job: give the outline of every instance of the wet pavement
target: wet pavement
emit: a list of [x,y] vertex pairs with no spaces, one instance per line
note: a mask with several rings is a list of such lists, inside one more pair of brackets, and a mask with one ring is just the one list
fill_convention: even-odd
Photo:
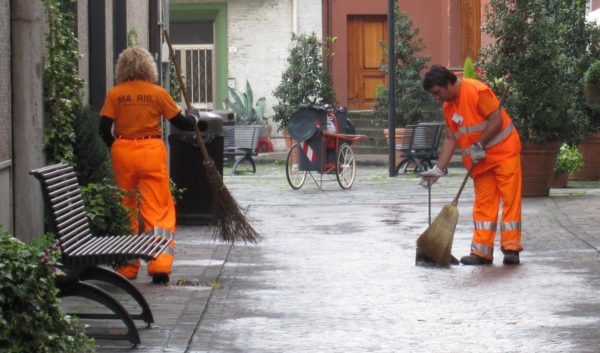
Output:
[[[240,205],[248,208],[248,219],[265,238],[259,245],[214,243],[206,227],[180,225],[177,235],[176,259],[170,285],[150,285],[150,278],[142,274],[133,283],[142,291],[153,310],[156,322],[154,328],[146,328],[139,322],[142,345],[133,350],[121,341],[98,341],[98,352],[352,352],[600,352],[600,231],[600,182],[570,182],[569,189],[552,189],[551,197],[523,199],[523,251],[520,266],[504,266],[498,243],[493,265],[480,267],[458,266],[439,268],[415,266],[415,240],[428,226],[427,190],[418,186],[416,176],[387,177],[387,167],[358,165],[353,189],[342,191],[333,175],[323,175],[323,192],[309,178],[299,191],[288,187],[283,164],[259,164],[257,173],[233,176],[225,170],[225,183]],[[456,257],[468,254],[472,231],[471,207],[473,199],[472,186],[469,181],[459,203],[460,220],[455,233],[453,252]],[[436,216],[443,206],[452,200],[464,175],[464,169],[454,168],[432,189],[432,217]]]

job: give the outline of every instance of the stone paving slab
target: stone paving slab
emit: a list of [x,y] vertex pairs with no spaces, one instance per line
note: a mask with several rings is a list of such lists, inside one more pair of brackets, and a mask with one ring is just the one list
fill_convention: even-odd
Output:
[[[341,190],[333,176],[326,176],[321,192],[310,179],[300,190],[294,191],[286,184],[284,167],[280,163],[259,165],[257,174],[226,175],[225,183],[240,205],[248,208],[248,219],[266,238],[258,245],[239,244],[233,245],[213,242],[206,227],[182,227],[178,228],[175,270],[170,285],[151,285],[149,276],[141,275],[134,283],[144,293],[154,312],[157,327],[141,328],[142,346],[133,350],[116,342],[98,342],[98,352],[451,352],[597,352],[600,345],[600,298],[596,294],[600,286],[600,183],[573,183],[570,189],[553,190],[549,198],[525,198],[523,206],[523,264],[515,267],[503,266],[499,248],[493,265],[481,267],[455,266],[447,269],[415,267],[415,239],[427,228],[427,191],[417,186],[417,176],[387,177],[387,168],[360,165],[352,190]],[[471,236],[472,187],[469,183],[459,203],[460,218],[452,250],[457,257],[468,253]],[[432,189],[432,211],[434,218],[443,206],[451,201],[465,172],[456,167]]]

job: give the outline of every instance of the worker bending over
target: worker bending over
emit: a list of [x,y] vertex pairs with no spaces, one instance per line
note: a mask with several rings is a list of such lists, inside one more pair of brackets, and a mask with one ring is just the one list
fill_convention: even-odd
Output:
[[520,155],[521,145],[519,136],[507,112],[501,108],[498,98],[486,84],[477,80],[464,78],[460,79],[445,67],[435,65],[425,74],[422,87],[442,103],[446,126],[445,136],[437,164],[431,169],[421,173],[421,184],[434,183],[441,177],[447,174],[446,170],[456,147],[461,150],[465,167],[469,171],[474,183],[475,197],[473,209],[474,230],[470,254],[461,258],[460,262],[466,265],[492,264],[500,201],[502,200],[502,215],[500,225],[501,240],[500,245],[504,256],[503,263],[510,265],[520,264],[519,252],[523,250],[521,243],[521,170]]

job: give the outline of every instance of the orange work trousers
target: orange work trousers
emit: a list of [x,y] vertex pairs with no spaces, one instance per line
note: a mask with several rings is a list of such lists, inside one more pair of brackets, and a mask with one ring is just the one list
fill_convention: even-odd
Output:
[[[129,211],[131,226],[136,233],[149,231],[156,227],[167,230],[169,234],[174,234],[176,223],[175,208],[171,192],[167,162],[167,152],[163,141],[159,139],[140,139],[136,140],[122,139],[116,139],[111,148],[112,165],[117,185],[125,192],[123,203]],[[147,270],[150,276],[159,273],[171,274],[174,257],[175,240],[172,236],[168,249],[155,260],[148,262]],[[117,271],[129,279],[136,279],[140,264],[139,259],[118,267]],[[139,229],[137,208],[143,220],[144,229]]]
[[486,259],[492,259],[498,219],[500,201],[502,201],[502,213],[500,227],[502,251],[519,251],[523,250],[521,243],[521,201],[522,197],[521,186],[522,182],[520,154],[504,161],[500,164],[474,177],[475,200],[473,210],[474,230],[471,247],[471,252]]

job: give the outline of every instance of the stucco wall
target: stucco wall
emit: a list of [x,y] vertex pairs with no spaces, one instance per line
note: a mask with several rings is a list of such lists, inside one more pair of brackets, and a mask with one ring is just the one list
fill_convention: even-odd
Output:
[[127,0],[127,31],[134,29],[137,31],[138,39],[138,45],[142,47],[147,49],[149,48],[148,35],[149,5],[147,0]]
[[[11,131],[12,133],[11,118],[11,86],[10,63],[10,55],[2,55],[0,58],[0,75],[3,79],[0,82],[0,199],[2,203],[0,206],[0,225],[12,232],[12,189],[11,182],[12,160],[12,152],[11,148],[12,142]],[[10,53],[10,0],[0,0],[0,53]]]
[[79,62],[79,75],[84,80],[83,95],[84,103],[88,104],[89,100],[89,30],[88,17],[89,19],[88,8],[88,0],[77,0],[77,27],[78,47],[81,54]]
[[39,168],[45,164],[43,152],[43,89],[42,85],[43,65],[43,58],[45,54],[45,40],[44,35],[46,27],[45,12],[42,3],[37,1],[11,1],[11,8],[12,15],[11,22],[12,43],[11,56],[19,59],[11,61],[12,78],[19,78],[12,81],[13,148],[14,217],[14,234],[20,239],[26,241],[43,234],[43,202],[39,183],[29,173],[30,169]]

